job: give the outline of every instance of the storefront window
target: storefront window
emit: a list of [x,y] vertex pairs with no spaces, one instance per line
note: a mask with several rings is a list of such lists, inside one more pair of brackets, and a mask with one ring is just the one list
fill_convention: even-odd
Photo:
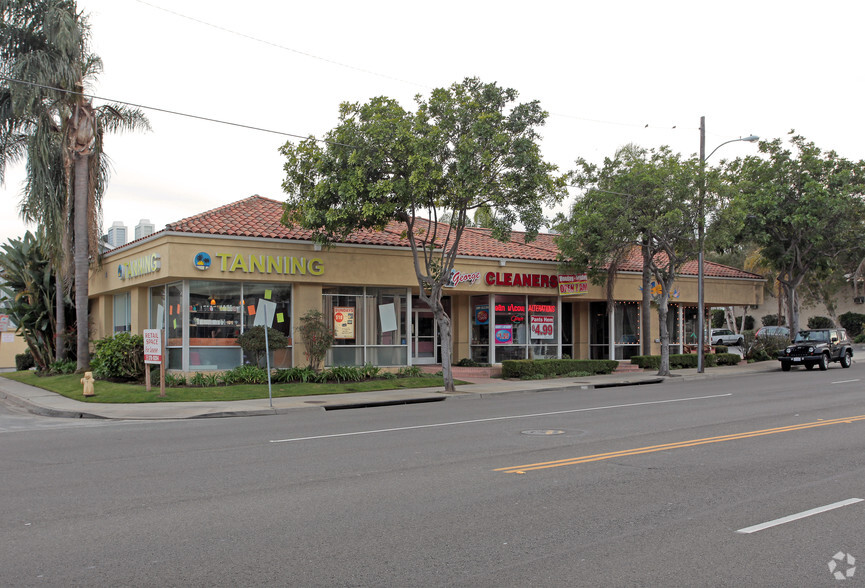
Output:
[[675,304],[671,304],[668,306],[667,325],[669,336],[669,341],[671,346],[670,353],[681,353],[680,336],[681,335],[680,330],[679,305]]
[[615,360],[627,359],[640,354],[640,302],[616,302],[614,316],[615,334]]
[[241,283],[235,282],[199,281],[190,281],[189,286],[189,370],[207,370],[230,369],[239,365],[241,353],[235,339],[240,335],[243,315]]
[[348,287],[323,288],[323,304],[325,317],[332,321],[335,337],[334,344],[328,352],[325,363],[332,366],[373,364],[383,366],[408,365],[407,339],[410,335],[407,316],[407,291],[403,289]]
[[[280,284],[244,283],[242,287],[241,312],[244,324],[244,331],[254,326],[256,322],[265,322],[271,328],[282,332],[289,340],[289,348],[271,350],[270,364],[272,368],[286,369],[292,366],[291,355],[292,336],[291,291],[291,285]],[[244,357],[245,362],[250,362],[252,358]]]
[[535,359],[552,359],[558,357],[559,326],[557,320],[558,299],[554,297],[543,297],[529,296],[528,301],[528,316],[529,326],[528,330],[530,339],[529,357]]
[[386,366],[407,365],[407,349],[406,344],[407,332],[407,295],[405,289],[371,288],[366,289],[364,317],[366,337],[366,352],[365,363]]
[[490,320],[491,313],[489,296],[471,296],[471,359],[476,362],[485,364],[489,363],[489,342]]
[[121,332],[127,332],[131,330],[131,294],[128,292],[113,296],[113,331],[115,334]]
[[167,301],[168,311],[166,314],[166,343],[168,358],[168,369],[179,370],[183,369],[182,353],[183,351],[184,322],[183,317],[184,315],[182,307],[183,299],[183,286],[181,282],[178,282],[167,285]]
[[590,302],[590,359],[610,359],[609,319],[606,302]]
[[513,359],[526,359],[527,351],[525,346],[527,342],[526,307],[526,296],[496,295],[494,299],[494,331],[493,336],[495,344],[495,363]]

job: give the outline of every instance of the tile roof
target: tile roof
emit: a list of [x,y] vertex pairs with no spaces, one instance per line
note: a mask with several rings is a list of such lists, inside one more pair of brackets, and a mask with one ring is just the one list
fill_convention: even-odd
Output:
[[[312,232],[295,226],[286,226],[280,223],[283,212],[283,202],[255,195],[166,225],[165,231],[186,233],[298,240],[311,240]],[[459,251],[460,256],[555,262],[558,251],[552,234],[541,234],[533,241],[526,243],[524,232],[513,232],[509,242],[501,242],[492,237],[490,229],[467,228],[462,235]],[[359,231],[344,239],[344,243],[400,247],[409,247],[409,240],[403,236],[406,225],[391,221],[383,231]],[[705,276],[747,279],[763,279],[758,274],[707,261],[704,265]],[[624,271],[641,271],[642,261],[639,249],[635,248],[620,269]],[[697,261],[689,261],[684,264],[679,274],[697,276]],[[443,235],[447,229],[446,225],[440,225]]]

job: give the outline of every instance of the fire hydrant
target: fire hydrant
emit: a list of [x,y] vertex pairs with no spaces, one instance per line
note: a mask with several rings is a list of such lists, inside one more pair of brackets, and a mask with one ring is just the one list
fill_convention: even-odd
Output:
[[94,379],[92,376],[92,372],[85,372],[84,377],[80,380],[83,385],[83,397],[91,397],[95,395],[94,386]]

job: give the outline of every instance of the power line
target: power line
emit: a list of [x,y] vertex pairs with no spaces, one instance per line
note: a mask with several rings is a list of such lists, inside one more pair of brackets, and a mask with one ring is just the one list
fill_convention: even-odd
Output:
[[146,5],[158,10],[195,22],[202,25],[264,44],[293,53],[341,67],[410,85],[421,87],[429,89],[431,87],[417,82],[410,81],[362,68],[343,63],[289,47],[247,34],[243,33],[184,14],[153,4],[144,0],[136,0],[138,3]]
[[91,99],[95,99],[158,112],[236,127],[279,135],[302,139],[311,139],[318,142],[352,148],[356,148],[354,146],[324,139],[317,139],[311,136],[306,136],[228,121],[151,106],[103,97],[97,95],[74,91],[27,81],[0,75],[0,79],[11,82],[69,94],[76,94]]
[[[145,0],[134,0],[139,3],[150,7],[211,28],[293,53],[341,67],[395,81],[428,89],[433,88],[428,85],[406,80],[366,69],[350,65],[286,46],[225,27],[154,4]],[[602,120],[561,113],[549,112],[552,116],[602,124],[628,127],[673,130],[677,129],[678,125],[662,126]],[[699,130],[699,127],[682,127],[683,130]]]

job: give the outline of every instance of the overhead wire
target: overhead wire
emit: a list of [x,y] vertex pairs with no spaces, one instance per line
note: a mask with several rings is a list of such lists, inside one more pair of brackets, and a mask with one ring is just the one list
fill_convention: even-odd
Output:
[[352,148],[357,147],[355,146],[325,139],[318,139],[311,135],[307,136],[234,122],[157,107],[104,97],[92,94],[70,90],[9,77],[1,74],[0,79],[10,82],[70,94],[76,94],[91,99],[102,100],[108,102],[184,117],[241,128],[301,139],[311,139],[318,142]]
[[[306,57],[348,69],[406,84],[431,89],[429,85],[407,80],[368,69],[362,68],[331,59],[326,58],[304,51],[285,46],[265,39],[244,33],[157,5],[146,0],[134,0],[138,3],[217,30],[244,38]],[[652,129],[677,130],[699,130],[699,127],[693,127],[676,125],[666,126],[616,121],[610,121],[555,112],[549,112],[551,116],[567,118],[600,124]]]

